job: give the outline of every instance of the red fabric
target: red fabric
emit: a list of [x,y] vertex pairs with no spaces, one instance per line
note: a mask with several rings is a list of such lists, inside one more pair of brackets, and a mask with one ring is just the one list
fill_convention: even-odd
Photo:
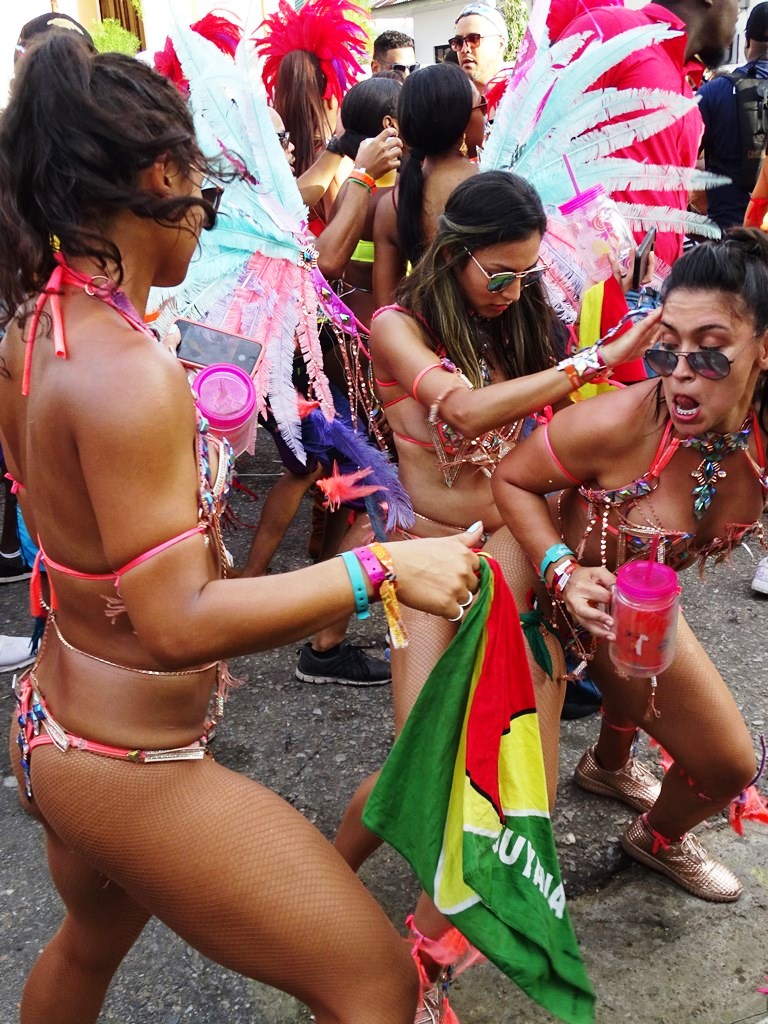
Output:
[[466,751],[466,771],[472,785],[492,803],[503,826],[506,820],[499,787],[500,750],[502,737],[509,730],[512,719],[520,715],[535,713],[536,707],[533,686],[528,667],[525,643],[512,596],[498,563],[488,557],[488,563],[493,573],[494,592],[486,623],[487,644],[481,672],[472,701],[467,728]]
[[[600,332],[602,337],[628,312],[628,308],[622,287],[612,275],[604,282],[603,303],[601,311],[601,325]],[[639,358],[631,362],[615,367],[611,379],[620,383],[631,383],[647,379],[648,374],[643,359]],[[610,339],[609,344],[631,328],[632,324],[628,322],[625,327]]]
[[[679,37],[636,51],[598,79],[593,88],[655,88],[668,90],[691,98],[693,94],[688,78],[701,73],[701,66],[685,62],[686,24],[665,7],[652,3],[637,11],[621,7],[597,8],[571,22],[563,36],[584,32],[593,32],[597,26],[606,40],[624,31],[654,23],[666,23],[684,33]],[[617,158],[627,158],[660,165],[676,164],[687,167],[695,166],[703,131],[703,122],[699,111],[695,109],[663,131],[612,154]],[[623,202],[669,206],[684,211],[688,204],[687,189],[675,191],[629,191],[612,193],[614,198]],[[669,265],[682,253],[683,234],[659,231],[654,251]],[[637,232],[637,242],[642,240],[643,232]]]

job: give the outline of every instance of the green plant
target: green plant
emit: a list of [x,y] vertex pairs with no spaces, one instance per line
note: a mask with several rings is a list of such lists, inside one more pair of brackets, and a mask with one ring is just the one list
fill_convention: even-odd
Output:
[[131,0],[131,3],[138,18],[143,19],[143,0]]
[[100,21],[96,21],[91,24],[90,31],[96,50],[101,53],[112,52],[118,52],[134,57],[141,47],[140,39],[124,28],[118,20],[107,18]]
[[512,62],[516,56],[528,22],[529,10],[525,0],[502,0],[499,9],[503,16],[507,25],[509,33],[509,43],[504,56],[507,61]]

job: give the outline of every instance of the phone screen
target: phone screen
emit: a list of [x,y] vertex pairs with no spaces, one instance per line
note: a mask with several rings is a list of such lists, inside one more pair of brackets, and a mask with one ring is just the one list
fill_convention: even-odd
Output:
[[650,254],[654,249],[656,234],[656,228],[651,228],[644,237],[636,251],[633,278],[633,290],[637,290],[640,286],[647,274]]
[[258,364],[262,349],[262,345],[247,338],[191,321],[180,319],[176,321],[181,335],[181,342],[177,350],[177,357],[184,362],[205,366],[217,363],[224,363],[236,365],[252,376]]

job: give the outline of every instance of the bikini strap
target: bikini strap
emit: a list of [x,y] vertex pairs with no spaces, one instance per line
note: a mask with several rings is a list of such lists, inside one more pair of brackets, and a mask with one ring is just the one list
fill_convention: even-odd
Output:
[[372,316],[371,323],[382,313],[386,311],[395,311],[416,320],[437,346],[436,351],[438,355],[445,352],[445,348],[439,338],[424,317],[414,311],[402,306],[398,304],[390,304],[377,309]]
[[[121,578],[128,572],[154,556],[189,538],[207,532],[208,524],[202,521],[195,526],[159,544],[139,555],[114,572],[102,573],[86,573],[54,561],[44,551],[38,537],[38,550],[33,566],[30,582],[30,609],[33,616],[38,617],[44,614],[45,608],[42,599],[41,576],[41,565],[43,561],[47,569],[53,569],[73,578],[91,581],[112,581],[116,589],[119,588]],[[58,603],[52,581],[49,577],[51,608],[58,609]]]
[[5,478],[11,482],[11,493],[15,495],[21,490],[25,489],[24,485],[19,481],[14,478],[9,472],[5,472]]
[[[68,284],[81,288],[89,295],[98,298],[112,308],[131,326],[154,340],[156,336],[143,322],[126,297],[120,293],[110,281],[107,287],[95,283],[98,279],[73,269],[67,265],[60,251],[53,254],[57,264],[36,301],[26,340],[21,392],[23,396],[29,396],[32,356],[41,316],[46,302],[50,299],[55,355],[61,358],[68,358],[61,306],[62,285]],[[118,294],[123,298],[123,305],[118,304],[115,298]]]
[[[138,566],[156,555],[189,538],[207,532],[207,524],[201,521],[196,526],[181,533],[141,554],[127,563],[113,574],[116,588],[122,576],[132,569]],[[112,575],[107,577],[89,577],[92,578],[112,578]]]
[[541,429],[543,433],[544,442],[548,453],[558,469],[570,480],[575,484],[580,486],[583,482],[578,479],[566,469],[554,451],[549,434],[549,420],[542,425]]
[[673,425],[671,420],[669,420],[662,435],[661,439],[648,473],[644,476],[658,479],[661,473],[667,465],[679,447],[680,440],[676,438],[669,440]]

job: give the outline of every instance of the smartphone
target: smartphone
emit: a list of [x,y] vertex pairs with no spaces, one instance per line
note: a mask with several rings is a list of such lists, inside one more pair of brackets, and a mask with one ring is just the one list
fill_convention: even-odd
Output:
[[632,289],[636,291],[641,287],[641,283],[647,274],[650,255],[654,248],[656,236],[656,228],[651,228],[646,234],[635,252],[635,259],[633,272]]
[[181,341],[177,349],[177,357],[187,368],[198,369],[217,363],[225,363],[237,366],[253,377],[257,371],[263,355],[263,345],[248,338],[194,321],[180,318],[176,320],[181,336]]

